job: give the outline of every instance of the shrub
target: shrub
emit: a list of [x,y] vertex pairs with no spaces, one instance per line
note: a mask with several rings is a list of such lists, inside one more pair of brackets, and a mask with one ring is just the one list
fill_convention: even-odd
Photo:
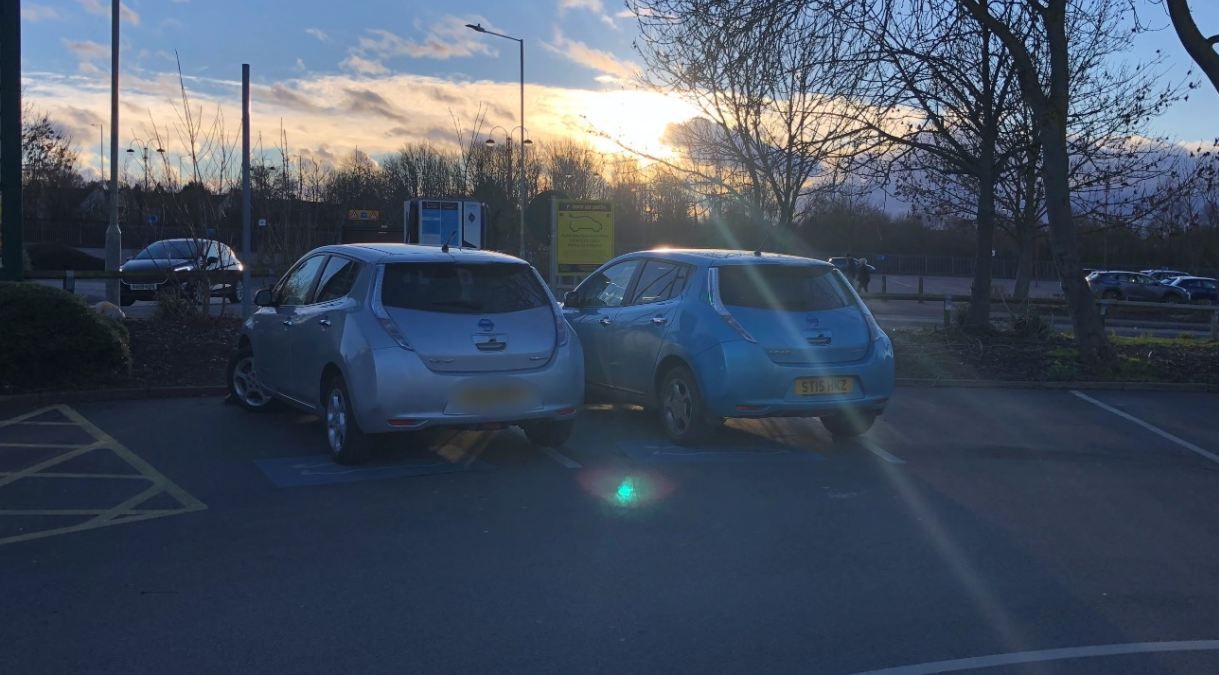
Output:
[[0,390],[21,390],[84,386],[121,382],[130,371],[131,359],[126,328],[119,322],[103,317],[85,304],[80,298],[59,289],[31,283],[0,283]]
[[175,289],[168,289],[158,293],[157,301],[156,317],[161,320],[178,321],[185,321],[195,318],[198,314],[198,306],[190,299],[186,297],[179,291]]
[[1016,336],[1024,338],[1044,338],[1052,333],[1052,323],[1030,306],[1025,308],[1023,312],[1016,312],[1011,315],[1011,330]]

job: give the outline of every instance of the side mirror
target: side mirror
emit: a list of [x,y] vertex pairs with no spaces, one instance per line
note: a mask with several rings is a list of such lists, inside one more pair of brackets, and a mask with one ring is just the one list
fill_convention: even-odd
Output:
[[215,256],[208,256],[206,259],[205,264],[209,266],[216,264],[219,260],[219,258]]
[[577,292],[573,290],[565,293],[563,301],[564,308],[579,308],[579,297]]
[[261,307],[270,307],[274,305],[273,300],[272,291],[268,287],[260,290],[256,293],[253,301],[256,306]]

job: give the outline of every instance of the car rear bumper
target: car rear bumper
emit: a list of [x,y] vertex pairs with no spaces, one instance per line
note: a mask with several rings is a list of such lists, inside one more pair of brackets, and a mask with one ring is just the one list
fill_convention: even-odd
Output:
[[[707,412],[715,417],[751,417],[816,416],[849,410],[862,410],[880,414],[894,391],[895,375],[892,345],[886,336],[874,343],[864,359],[851,362],[808,365],[775,364],[757,344],[741,341],[724,343],[697,356],[695,365]],[[849,377],[853,379],[853,390],[848,394],[798,395],[795,380],[806,377]]]
[[[362,430],[372,433],[439,427],[473,427],[492,424],[511,424],[540,419],[565,419],[574,417],[583,403],[584,385],[583,356],[577,340],[571,340],[544,366],[533,370],[496,373],[457,373],[435,372],[426,367],[415,352],[396,347],[366,351],[353,362],[347,377],[355,414]],[[517,393],[514,402],[496,406],[464,406],[459,402],[472,391],[484,392],[498,390]]]

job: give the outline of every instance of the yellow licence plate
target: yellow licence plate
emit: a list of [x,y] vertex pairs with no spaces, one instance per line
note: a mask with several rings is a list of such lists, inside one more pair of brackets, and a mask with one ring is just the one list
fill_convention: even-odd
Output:
[[794,383],[796,395],[805,396],[851,394],[854,389],[854,377],[816,377],[814,378],[798,378]]
[[493,387],[470,389],[461,392],[458,397],[461,404],[468,407],[477,408],[495,407],[514,404],[521,401],[525,398],[524,391],[518,387]]

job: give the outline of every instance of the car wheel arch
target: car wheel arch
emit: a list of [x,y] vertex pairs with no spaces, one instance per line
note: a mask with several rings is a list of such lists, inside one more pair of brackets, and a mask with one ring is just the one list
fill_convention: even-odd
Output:
[[[323,367],[320,378],[319,387],[318,404],[324,408],[329,393],[327,389],[332,381],[336,378],[342,378],[345,383],[346,379],[342,371],[337,364],[330,362]],[[350,387],[348,390],[350,396]]]
[[697,381],[699,378],[697,371],[693,368],[688,360],[675,354],[669,354],[661,359],[656,368],[653,379],[653,388],[649,397],[654,403],[659,404],[659,395],[663,379],[668,372],[673,369],[679,367],[684,367],[690,371],[694,376],[697,383],[701,389],[702,383]]

